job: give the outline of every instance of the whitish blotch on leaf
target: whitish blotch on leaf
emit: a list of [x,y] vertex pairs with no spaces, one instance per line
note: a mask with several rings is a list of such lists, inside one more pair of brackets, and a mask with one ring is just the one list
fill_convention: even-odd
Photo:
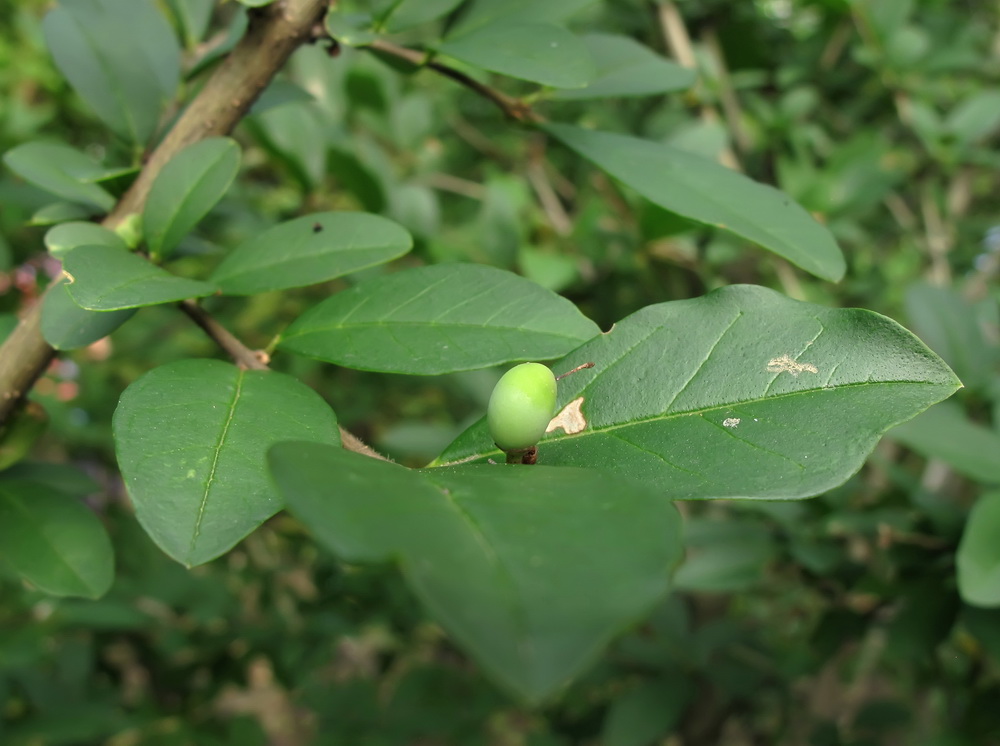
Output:
[[586,429],[587,423],[581,411],[581,406],[585,398],[581,396],[568,403],[549,423],[546,429],[546,433],[550,433],[562,428],[566,434],[570,435],[578,433]]
[[818,369],[815,365],[808,363],[801,363],[792,359],[789,355],[786,354],[779,357],[771,359],[767,365],[768,372],[778,373],[787,372],[796,377],[803,372],[818,373]]

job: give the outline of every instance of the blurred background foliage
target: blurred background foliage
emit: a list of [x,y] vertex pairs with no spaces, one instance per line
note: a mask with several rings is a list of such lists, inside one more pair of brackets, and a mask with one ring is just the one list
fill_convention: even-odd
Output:
[[[314,546],[294,520],[280,515],[222,559],[188,572],[158,551],[134,522],[114,466],[109,422],[121,389],[143,371],[179,357],[218,354],[203,334],[171,307],[145,308],[109,340],[61,358],[35,389],[53,421],[35,457],[80,466],[96,480],[89,501],[111,530],[119,565],[113,590],[98,602],[52,599],[0,575],[0,742],[6,746],[174,744],[595,746],[803,744],[818,746],[981,746],[1000,742],[1000,609],[963,604],[956,586],[956,553],[971,505],[1000,484],[1000,319],[996,278],[1000,259],[1000,7],[971,0],[679,0],[675,3],[621,0],[590,3],[570,21],[573,30],[623,33],[699,72],[696,85],[684,94],[612,101],[534,100],[549,117],[660,140],[718,160],[789,193],[835,233],[848,258],[848,274],[838,286],[822,282],[731,236],[713,233],[648,204],[542,136],[504,121],[492,105],[442,77],[405,70],[361,49],[304,47],[235,134],[245,149],[243,176],[181,252],[198,266],[278,220],[317,210],[363,209],[395,218],[414,234],[418,247],[404,262],[473,261],[509,268],[569,297],[604,329],[644,305],[699,295],[718,286],[752,281],[819,304],[873,308],[906,324],[947,360],[967,385],[945,409],[928,413],[884,440],[863,470],[842,487],[807,502],[684,504],[688,557],[677,575],[678,592],[616,643],[562,698],[539,711],[528,711],[489,684],[420,612],[394,571],[345,566]],[[422,466],[483,410],[499,370],[430,378],[368,374],[280,355],[275,364],[307,381],[330,401],[344,425],[403,463]],[[45,0],[0,4],[0,152],[31,139],[61,138],[108,164],[131,163],[137,156],[88,114],[54,67],[39,30]],[[0,177],[0,329],[57,271],[41,240],[52,210],[49,197],[4,172]],[[161,1],[186,46],[186,87],[192,91],[246,22],[236,2]],[[264,347],[295,315],[359,275],[300,291],[209,301],[210,309],[252,347]],[[513,95],[534,90],[509,78],[498,84]],[[419,29],[400,41],[419,45]]]

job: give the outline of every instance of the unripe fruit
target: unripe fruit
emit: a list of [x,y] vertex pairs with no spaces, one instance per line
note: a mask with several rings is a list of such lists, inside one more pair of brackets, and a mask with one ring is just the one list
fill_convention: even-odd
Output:
[[554,413],[556,401],[556,383],[554,375],[550,369],[538,363],[523,363],[513,368],[503,375],[494,388],[488,405],[487,420],[491,436],[498,447],[507,452],[525,451],[535,446],[543,434]]

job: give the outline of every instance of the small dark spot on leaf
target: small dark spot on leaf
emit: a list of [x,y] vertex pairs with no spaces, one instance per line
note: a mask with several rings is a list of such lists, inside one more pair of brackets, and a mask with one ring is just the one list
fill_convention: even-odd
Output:
[[322,231],[323,227],[319,222],[315,222],[317,223],[314,223],[312,229],[314,233],[318,233]]

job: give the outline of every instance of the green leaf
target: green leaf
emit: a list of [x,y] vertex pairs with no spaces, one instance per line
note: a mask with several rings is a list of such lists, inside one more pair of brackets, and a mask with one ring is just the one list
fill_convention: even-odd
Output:
[[155,131],[163,107],[174,95],[178,85],[180,72],[180,54],[176,38],[167,20],[149,0],[64,0],[44,18],[43,29],[47,45],[59,69],[76,91],[105,123],[119,135],[134,143],[144,144]]
[[380,17],[379,24],[391,33],[396,33],[440,18],[448,14],[464,1],[462,0],[394,0],[391,5]]
[[546,0],[542,2],[535,0],[472,0],[466,7],[462,16],[451,35],[455,37],[485,25],[501,22],[538,23],[559,23],[586,6],[594,4],[597,0]]
[[678,724],[693,693],[691,684],[682,678],[669,678],[658,681],[646,682],[615,697],[610,706],[602,728],[601,741],[602,746],[647,746],[664,741]]
[[219,137],[200,141],[183,149],[164,166],[151,187],[143,212],[143,230],[150,253],[155,257],[167,256],[224,195],[236,176],[240,163],[240,148],[231,138]]
[[724,521],[694,518],[685,523],[686,558],[675,575],[674,582],[678,589],[697,592],[734,592],[746,590],[762,580],[766,566],[777,556],[777,547],[769,531],[762,524],[730,518]]
[[757,243],[821,278],[837,282],[842,277],[846,266],[842,253],[827,229],[817,222],[801,207],[781,192],[713,162],[667,145],[622,135],[592,131],[565,125],[550,124],[542,127],[579,154],[657,205],[690,219],[717,227]]
[[89,156],[67,145],[55,143],[32,142],[17,146],[4,154],[3,160],[10,169],[24,179],[47,192],[67,200],[95,207],[102,211],[109,211],[115,204],[114,197],[98,185],[89,182],[94,175],[100,172],[100,166]]
[[[539,463],[578,466],[599,463],[609,470],[654,484],[675,499],[726,498],[796,499],[814,495],[839,485],[857,470],[885,431],[953,393],[961,385],[944,363],[906,330],[886,317],[861,309],[830,309],[789,299],[767,288],[731,285],[697,299],[652,305],[630,316],[564,358],[554,369],[559,373],[591,360],[597,365],[560,381],[557,404],[560,410],[539,445]],[[453,443],[437,461],[444,463],[500,457],[481,420]]]
[[46,484],[22,479],[7,479],[0,479],[0,556],[23,578],[47,593],[62,596],[100,597],[108,590],[113,579],[113,553],[109,538],[98,518],[79,500]]
[[70,202],[56,202],[43,206],[33,213],[28,222],[29,226],[48,226],[71,220],[82,220],[93,217],[103,211],[95,207],[82,205]]
[[204,37],[209,25],[216,0],[165,0],[174,15],[181,30],[185,45],[192,50]]
[[127,309],[115,311],[92,311],[81,308],[70,295],[67,284],[62,283],[45,294],[42,307],[41,328],[42,334],[47,343],[57,350],[76,349],[87,346],[110,334],[131,318],[135,314],[135,309]]
[[224,259],[210,278],[227,295],[244,295],[321,283],[343,275],[390,261],[408,252],[412,246],[412,239],[408,232],[396,223],[380,216],[357,212],[328,212],[303,216],[277,225],[243,243]]
[[1000,607],[1000,492],[992,492],[980,496],[971,510],[956,556],[957,572],[959,591],[964,601],[975,606],[988,607]]
[[397,560],[411,588],[432,614],[495,680],[533,703],[548,697],[583,669],[612,636],[644,615],[667,590],[669,573],[680,557],[680,521],[672,504],[642,486],[596,470],[494,465],[416,471],[328,446],[283,442],[269,451],[271,474],[294,514],[327,546],[348,562]]
[[[906,291],[905,304],[909,324],[913,331],[951,366],[965,385],[977,388],[986,388],[993,379],[995,367],[1000,360],[998,348],[988,340],[976,308],[954,289],[921,282],[910,286]],[[987,298],[984,302],[993,304],[992,316],[996,317],[996,301]]]
[[467,264],[445,264],[406,270],[363,282],[320,303],[298,318],[282,335],[278,348],[352,368],[421,375],[431,375],[486,367],[509,362],[552,359],[567,353],[601,331],[567,300],[512,273],[486,266]]
[[610,34],[592,33],[580,37],[592,56],[596,67],[596,73],[588,85],[582,88],[557,90],[550,94],[550,98],[561,100],[577,100],[616,97],[634,97],[649,96],[689,88],[695,81],[695,73],[657,54],[647,47],[628,37]]
[[325,17],[325,27],[330,36],[342,45],[362,47],[371,44],[375,39],[379,38],[379,34],[371,30],[372,18],[369,13],[344,13],[333,7]]
[[216,286],[204,282],[178,277],[135,254],[106,245],[93,245],[75,248],[64,257],[63,267],[70,279],[68,285],[69,294],[78,305],[88,310],[105,311],[133,308],[206,296],[217,292]]
[[475,67],[508,76],[559,88],[580,88],[588,84],[595,74],[594,63],[582,40],[562,27],[551,24],[531,23],[505,23],[489,25],[458,37],[445,40],[437,47],[438,51]]
[[123,250],[128,248],[125,243],[118,234],[97,224],[83,221],[71,221],[54,226],[45,233],[44,242],[50,254],[56,257],[61,257],[73,249],[85,245],[104,245]]
[[245,371],[223,362],[208,360],[185,360],[155,368],[132,383],[122,395],[114,415],[113,430],[119,466],[140,523],[156,543],[172,558],[188,566],[203,564],[223,554],[284,506],[266,477],[265,452],[274,443],[295,438],[339,446],[339,434],[334,413],[319,395],[290,376],[271,371]]
[[1000,127],[1000,90],[988,89],[979,91],[965,99],[950,112],[946,120],[946,127],[961,144],[971,144],[990,135]]
[[914,419],[892,430],[891,437],[927,457],[939,459],[945,462],[958,472],[978,481],[990,484],[1000,484],[1000,435],[995,430],[972,422],[957,404],[946,402],[933,407]]

